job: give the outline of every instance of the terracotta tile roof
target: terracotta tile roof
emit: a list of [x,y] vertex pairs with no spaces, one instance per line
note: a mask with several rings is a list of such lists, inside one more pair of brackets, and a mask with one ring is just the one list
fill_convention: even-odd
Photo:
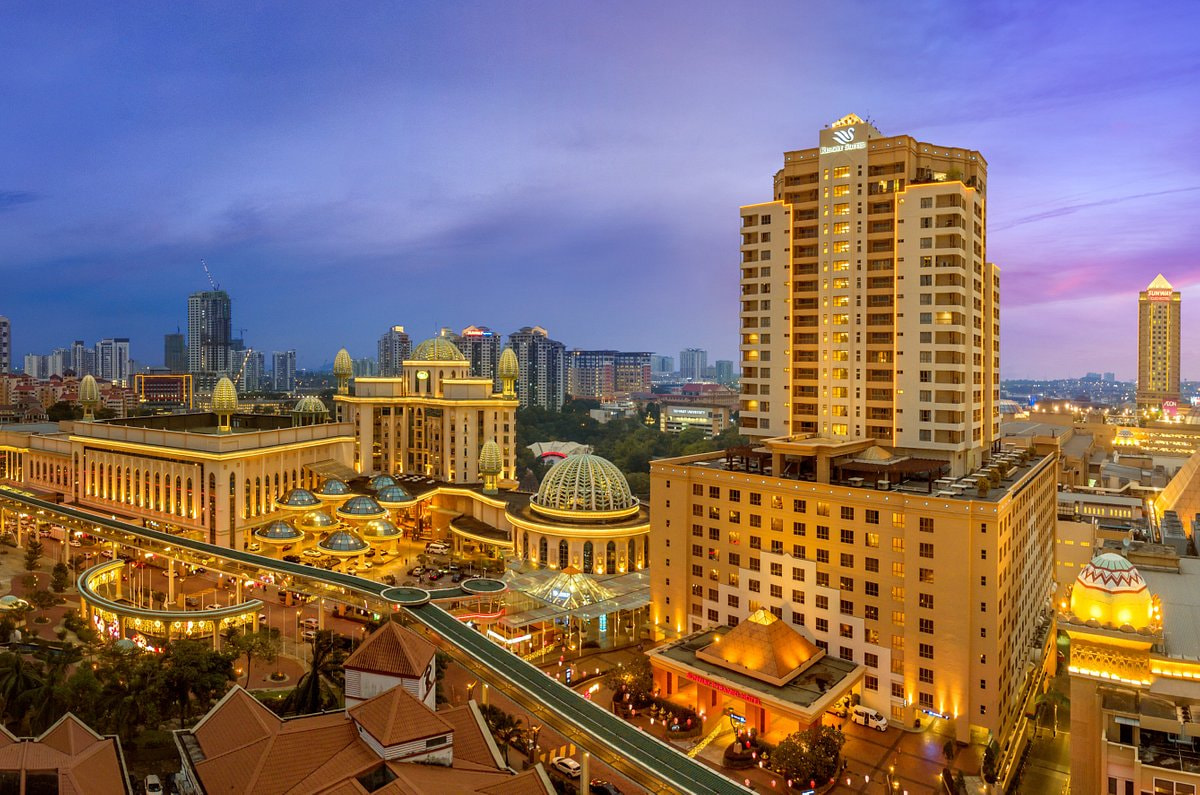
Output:
[[390,763],[389,768],[398,778],[371,795],[428,795],[433,792],[442,795],[464,795],[494,791],[498,795],[553,795],[554,789],[543,784],[532,770],[516,776],[500,771],[466,771],[456,768],[447,768],[430,765]]
[[368,732],[384,747],[393,746],[414,740],[436,736],[452,732],[454,725],[440,717],[402,687],[394,687],[349,709],[347,713],[355,722]]
[[422,676],[433,658],[436,650],[433,644],[413,631],[408,629],[393,621],[389,621],[364,641],[344,662],[343,668],[414,678]]
[[19,739],[6,732],[0,732],[0,770],[58,770],[60,795],[126,795],[125,776],[115,738],[99,736],[68,712],[38,739]]
[[236,748],[241,748],[274,735],[284,722],[241,687],[233,687],[196,726],[193,733],[203,749],[207,758],[211,759]]
[[456,765],[461,761],[470,761],[492,769],[501,769],[505,767],[500,752],[477,707],[473,701],[465,705],[439,711],[438,715],[454,726],[454,758]]
[[551,782],[540,764],[535,767],[486,787],[476,790],[481,795],[549,795],[556,792]]

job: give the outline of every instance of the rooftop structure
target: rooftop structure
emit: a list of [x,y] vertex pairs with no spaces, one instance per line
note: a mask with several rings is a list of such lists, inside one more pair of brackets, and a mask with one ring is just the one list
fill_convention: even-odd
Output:
[[125,795],[127,774],[118,738],[98,735],[69,712],[37,738],[18,738],[0,726],[0,791],[17,795],[48,792],[83,793],[90,795]]

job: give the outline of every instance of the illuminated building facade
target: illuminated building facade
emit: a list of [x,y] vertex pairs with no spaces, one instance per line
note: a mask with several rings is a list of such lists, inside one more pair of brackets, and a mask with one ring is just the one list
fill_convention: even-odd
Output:
[[956,473],[974,468],[998,431],[999,273],[986,259],[986,162],[978,151],[927,144],[908,136],[885,136],[871,124],[852,114],[822,130],[818,147],[784,153],[784,166],[775,175],[772,202],[742,206],[741,287],[742,401],[740,419],[743,434],[758,439],[805,432],[837,439],[869,438],[897,448],[938,449],[948,456]]
[[470,374],[474,377],[493,379],[493,389],[499,392],[500,384],[497,368],[501,351],[501,336],[487,327],[479,326],[470,326],[463,329],[459,337],[458,345],[471,364]]
[[508,345],[515,352],[520,373],[516,383],[517,394],[522,408],[536,406],[553,411],[561,411],[567,392],[567,367],[565,346],[560,342],[550,339],[545,328],[536,327],[524,327],[508,336]]
[[470,376],[470,363],[453,342],[443,337],[436,337],[418,344],[410,359],[403,362],[398,377],[356,378],[353,393],[334,396],[339,420],[353,424],[357,441],[353,465],[362,474],[385,473],[419,474],[450,483],[479,483],[482,479],[478,466],[478,454],[486,441],[495,440],[502,452],[504,480],[514,478],[516,433],[515,416],[518,401],[493,391],[493,379]]
[[1200,732],[1200,630],[1195,618],[1200,612],[1200,560],[1180,557],[1164,546],[1135,543],[1118,555],[1119,544],[1095,557],[1085,566],[1058,605],[1057,627],[1069,637],[1071,791],[1079,793],[1170,793],[1180,795],[1200,790],[1200,754],[1195,739]]
[[378,357],[378,374],[382,377],[394,377],[398,375],[403,362],[411,356],[411,340],[403,325],[397,325],[392,327],[379,339],[377,349]]
[[806,632],[821,650],[867,668],[859,692],[864,703],[890,719],[908,725],[928,715],[950,718],[958,741],[978,740],[990,733],[1006,750],[1019,719],[1027,668],[1047,642],[1047,621],[1037,619],[1049,609],[1052,591],[1057,456],[1014,450],[997,451],[986,469],[979,470],[970,481],[939,478],[945,462],[890,454],[866,440],[849,441],[797,437],[767,440],[767,454],[750,448],[652,462],[651,506],[655,521],[650,554],[662,575],[651,581],[651,620],[658,636],[669,639],[721,625],[733,626],[762,607]]
[[1172,419],[1177,412],[1180,393],[1179,380],[1181,320],[1181,294],[1159,273],[1146,289],[1138,294],[1138,374],[1136,399],[1139,409],[1159,412]]
[[227,292],[220,290],[193,292],[188,299],[188,338],[187,343],[188,373],[229,373],[231,369],[232,322],[230,297]]
[[730,424],[730,409],[722,405],[706,405],[702,403],[675,403],[665,400],[660,403],[660,430],[667,433],[679,433],[690,428],[697,428],[703,431],[706,438],[710,439],[722,433]]
[[11,372],[11,323],[7,317],[0,315],[0,375],[5,375]]

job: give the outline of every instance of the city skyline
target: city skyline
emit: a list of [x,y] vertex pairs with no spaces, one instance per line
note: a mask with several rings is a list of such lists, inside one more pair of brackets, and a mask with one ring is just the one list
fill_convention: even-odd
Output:
[[[297,348],[299,368],[321,367],[344,344],[356,358],[373,354],[380,329],[399,323],[420,340],[445,325],[486,324],[504,334],[535,323],[572,348],[677,351],[703,346],[713,358],[736,359],[737,207],[775,171],[783,151],[810,145],[811,131],[849,112],[870,116],[883,131],[982,151],[991,175],[989,252],[1004,276],[1002,378],[1062,376],[1062,363],[1132,379],[1136,364],[1137,292],[1160,271],[1187,297],[1200,280],[1185,235],[1199,204],[1196,157],[1189,146],[1199,60],[1188,38],[1198,12],[1183,6],[1146,15],[1115,4],[1085,11],[1031,5],[1003,12],[927,4],[925,13],[884,10],[858,21],[856,36],[905,43],[912,57],[890,58],[888,69],[840,58],[836,38],[804,55],[791,45],[788,7],[709,8],[697,16],[666,6],[629,15],[539,7],[537,27],[503,9],[380,8],[333,22],[311,5],[282,20],[264,12],[236,12],[215,25],[202,11],[176,8],[128,15],[34,9],[12,14],[0,36],[5,56],[0,97],[21,122],[0,131],[11,165],[0,179],[0,236],[14,359],[80,338],[104,339],[116,325],[132,340],[134,360],[154,362],[164,334],[184,323],[186,294],[207,289],[200,259],[207,259],[252,347],[265,351]],[[1183,350],[1182,377],[1200,377],[1200,351]],[[447,279],[473,286],[449,302],[434,300]],[[835,12],[804,18],[837,29]],[[355,296],[355,313],[339,311],[338,296]],[[47,272],[60,277],[54,292],[43,288]],[[956,45],[970,29],[970,58]],[[1183,313],[1183,339],[1198,321]],[[813,76],[801,87],[789,82],[797,72]],[[256,46],[270,26],[271,47]]]

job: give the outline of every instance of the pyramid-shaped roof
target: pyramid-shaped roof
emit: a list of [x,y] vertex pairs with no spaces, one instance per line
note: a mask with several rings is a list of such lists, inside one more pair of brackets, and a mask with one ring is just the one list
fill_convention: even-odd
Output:
[[388,621],[362,643],[342,664],[345,669],[361,670],[384,675],[416,678],[423,675],[435,655],[435,646],[421,636],[393,621]]
[[616,596],[612,590],[600,584],[573,566],[568,566],[557,575],[527,591],[528,595],[548,603],[568,609],[572,609],[608,600]]
[[1173,290],[1173,286],[1167,281],[1160,272],[1147,287],[1148,290],[1154,289]]
[[431,710],[422,702],[398,685],[389,689],[347,710],[347,714],[364,730],[373,736],[380,746],[388,748],[422,739],[453,733],[454,725]]
[[777,686],[781,686],[792,680],[825,654],[799,632],[764,608],[758,610],[713,643],[697,652],[698,658]]

